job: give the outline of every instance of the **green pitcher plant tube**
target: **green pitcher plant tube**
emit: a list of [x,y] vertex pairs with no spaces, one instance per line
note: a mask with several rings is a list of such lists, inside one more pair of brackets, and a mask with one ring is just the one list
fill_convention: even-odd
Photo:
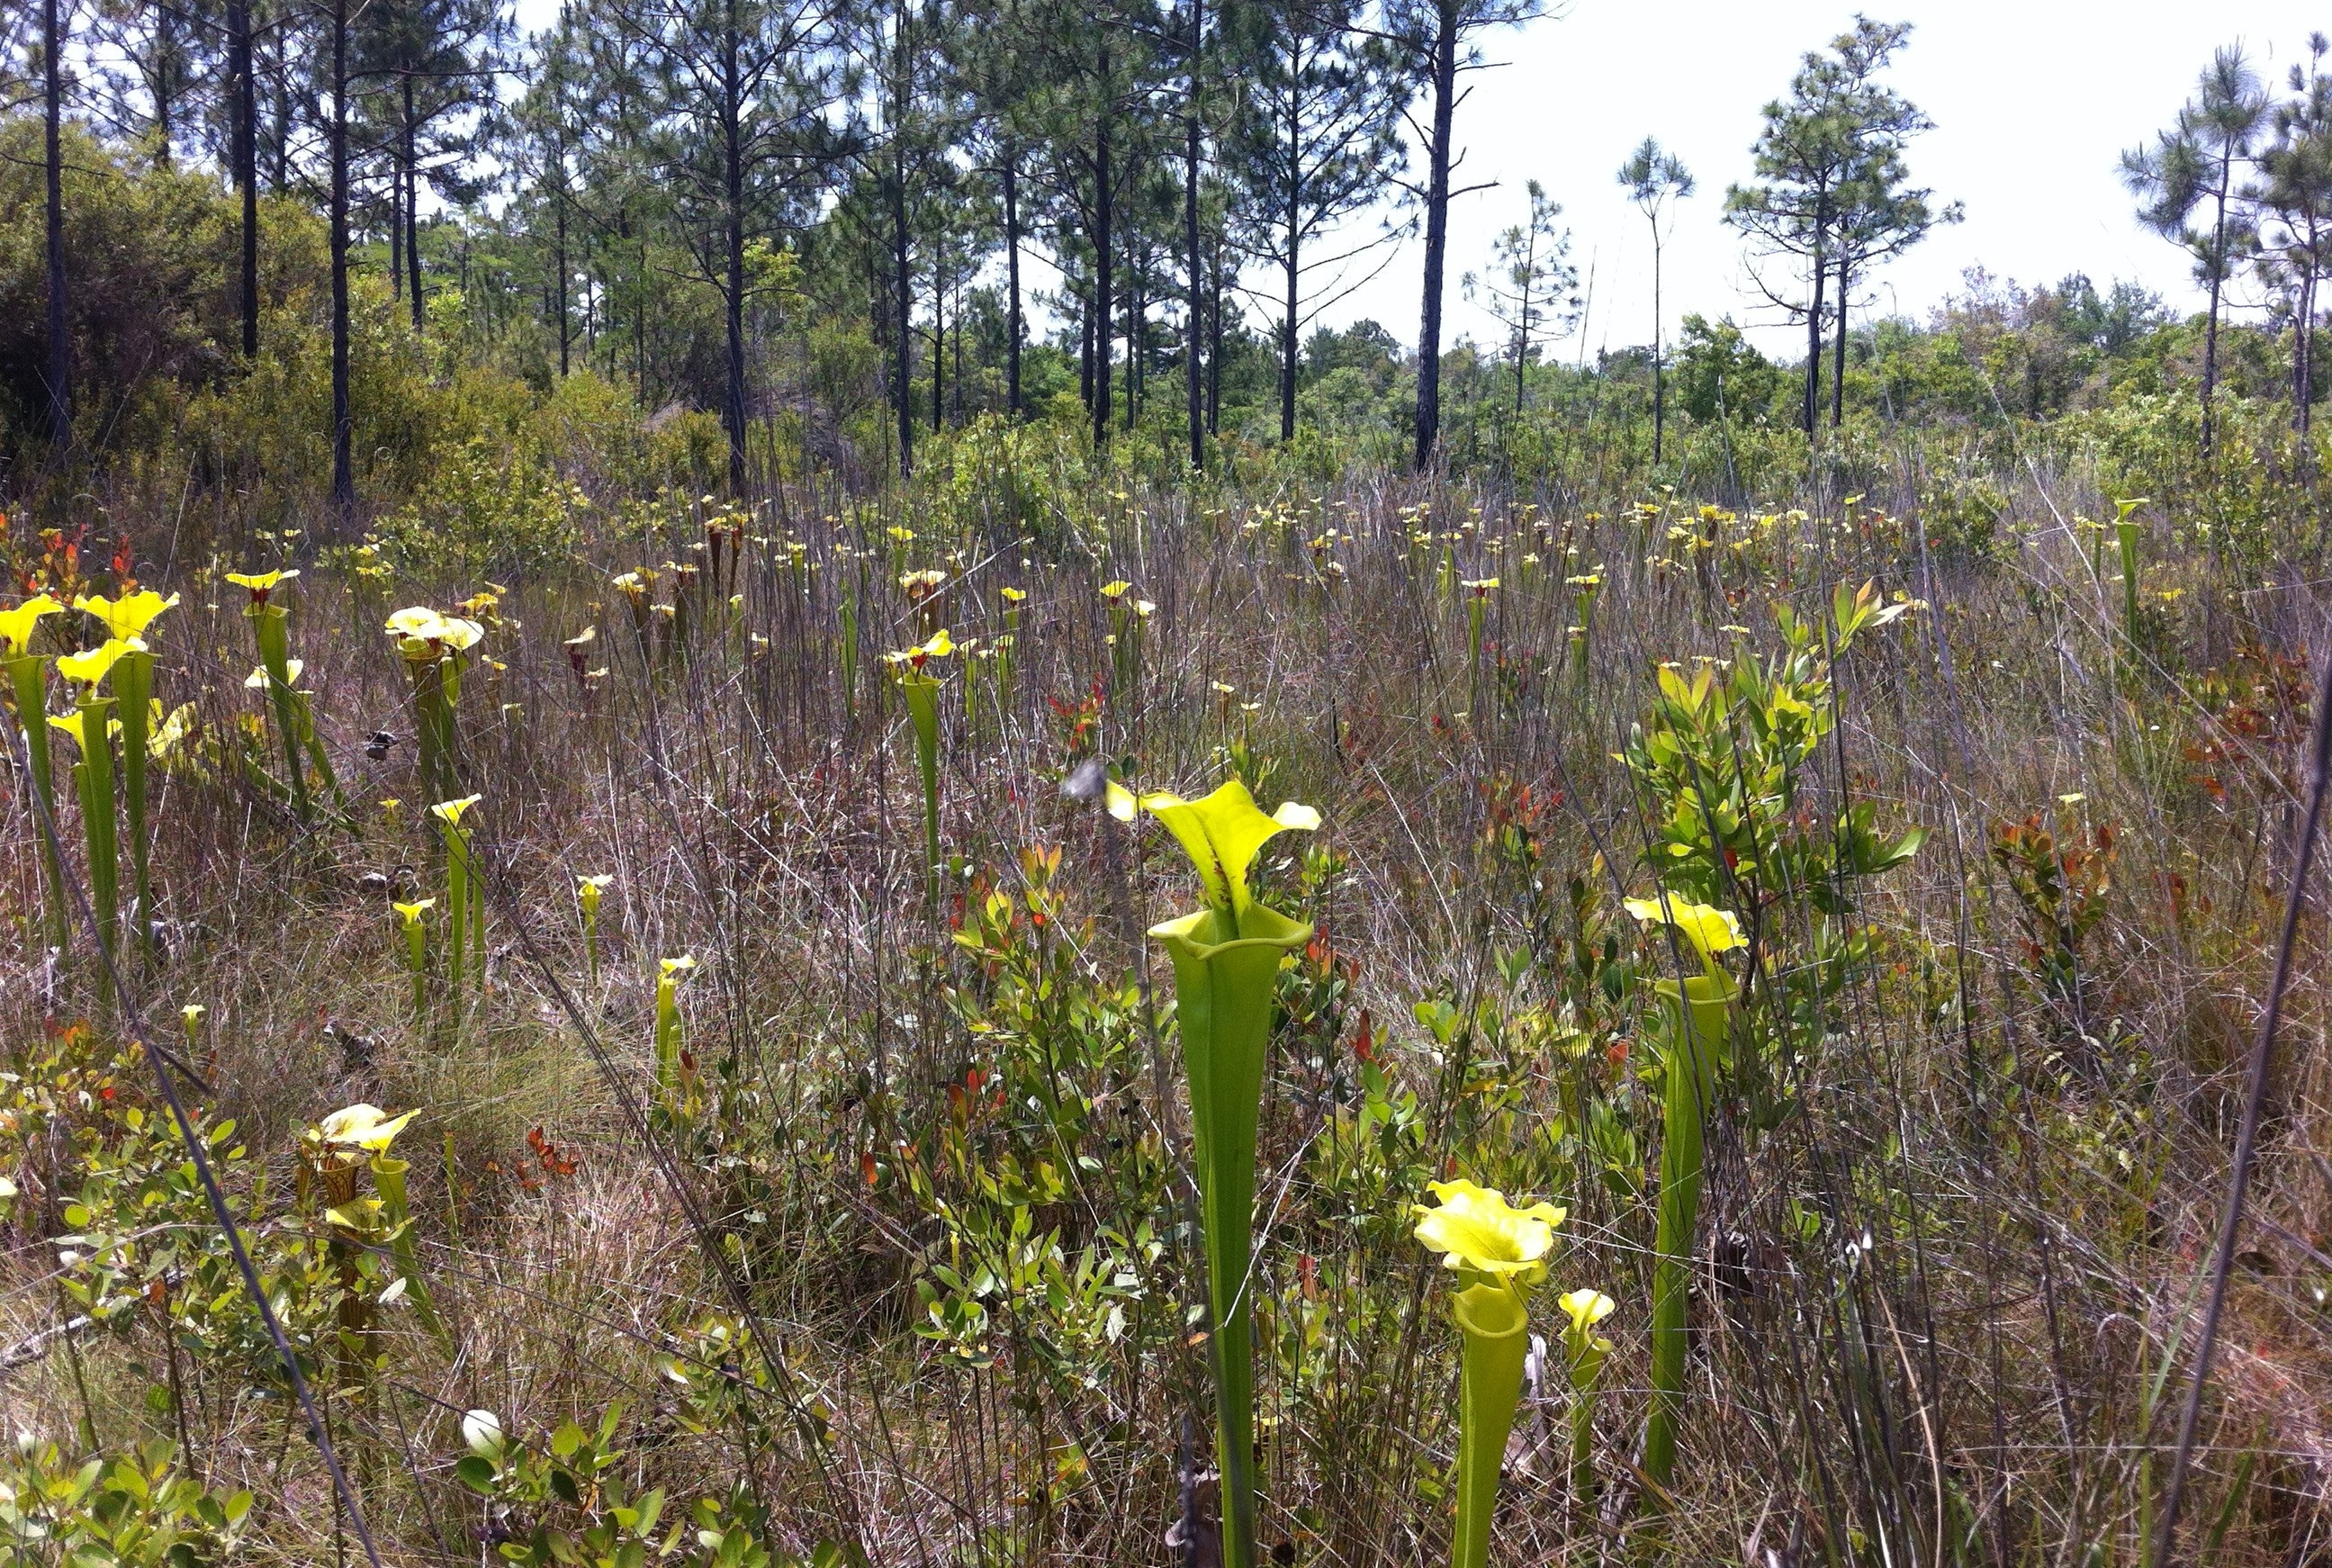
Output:
[[1529,1342],[1529,1294],[1545,1277],[1545,1256],[1567,1211],[1544,1202],[1515,1209],[1500,1191],[1463,1181],[1428,1183],[1437,1204],[1413,1206],[1416,1238],[1457,1274],[1458,1287],[1451,1300],[1451,1318],[1463,1337],[1457,1516],[1451,1554],[1452,1568],[1485,1568],[1505,1450],[1521,1391]]
[[1495,576],[1484,578],[1464,579],[1459,585],[1467,590],[1468,671],[1478,672],[1483,646],[1488,596],[1500,587],[1500,579]]
[[656,990],[654,1044],[656,1083],[668,1096],[679,1087],[683,1043],[682,1018],[677,1004],[678,988],[698,966],[692,954],[661,960]]
[[599,962],[597,916],[600,904],[606,889],[613,884],[614,878],[610,874],[578,876],[577,890],[586,951],[588,978],[594,988],[598,984]]
[[477,621],[447,616],[429,607],[416,606],[398,610],[387,618],[384,629],[395,639],[412,682],[417,765],[425,799],[448,799],[455,784],[452,762],[454,751],[454,714],[465,656],[483,637],[483,628]]
[[150,875],[150,848],[148,827],[148,773],[153,701],[154,656],[142,636],[158,617],[181,602],[175,592],[167,598],[151,590],[140,590],[110,600],[99,595],[76,598],[73,607],[104,622],[111,637],[129,645],[111,670],[121,738],[121,798],[129,835],[139,946],[149,963],[154,956],[155,913]]
[[1685,1392],[1689,1276],[1703,1176],[1705,1123],[1716,1092],[1717,1067],[1725,1057],[1731,1009],[1740,992],[1736,984],[1721,968],[1716,955],[1744,945],[1738,921],[1730,912],[1679,900],[1663,892],[1656,898],[1626,900],[1627,910],[1648,925],[1665,923],[1699,954],[1705,972],[1677,980],[1660,980],[1653,987],[1667,1016],[1663,1092],[1664,1133],[1657,1212],[1651,1326],[1650,1407],[1647,1420],[1643,1463],[1646,1473],[1665,1488],[1672,1480]]
[[1572,654],[1574,680],[1583,684],[1588,673],[1593,611],[1601,579],[1600,572],[1573,575],[1566,578],[1565,584],[1573,589],[1576,621],[1568,630]]
[[426,1010],[427,940],[424,916],[435,906],[436,899],[425,898],[411,903],[396,903],[391,906],[398,918],[404,960],[409,974],[412,995],[412,1010],[417,1020]]
[[1132,821],[1138,807],[1159,817],[1190,855],[1201,884],[1205,904],[1196,912],[1149,928],[1172,956],[1179,1032],[1188,1076],[1200,1199],[1210,1329],[1207,1343],[1218,1402],[1217,1464],[1221,1477],[1226,1568],[1253,1568],[1255,1557],[1251,1257],[1257,1117],[1272,1018],[1275,981],[1283,959],[1310,940],[1314,927],[1253,901],[1248,875],[1261,846],[1280,831],[1317,829],[1317,810],[1291,802],[1266,816],[1243,784],[1234,779],[1198,802],[1161,792],[1136,797],[1115,783],[1109,787],[1109,808],[1120,820]]
[[1601,1369],[1612,1348],[1611,1341],[1596,1334],[1595,1327],[1616,1308],[1613,1299],[1599,1291],[1582,1288],[1567,1293],[1558,1300],[1568,1319],[1563,1339],[1563,1352],[1572,1390],[1570,1484],[1573,1502],[1583,1506],[1591,1497],[1593,1490],[1593,1420]]
[[1008,586],[999,590],[1004,606],[1001,615],[1003,632],[993,643],[997,661],[996,676],[999,690],[1008,705],[1013,684],[1013,656],[1017,645],[1022,613],[1020,606],[1028,598],[1025,590]]
[[2117,516],[2114,526],[2122,569],[2124,594],[2124,625],[2126,636],[2136,636],[2140,592],[2140,525],[2131,515],[2138,507],[2146,504],[2147,497],[2116,500]]
[[464,948],[475,947],[476,980],[483,987],[484,961],[484,915],[483,883],[473,868],[469,835],[461,826],[462,817],[483,798],[474,795],[431,806],[430,813],[439,823],[447,851],[447,899],[448,913],[447,985],[449,994],[459,997],[469,968]]
[[[55,805],[53,759],[46,722],[46,659],[30,650],[39,621],[65,608],[59,601],[43,593],[0,613],[0,660],[5,663],[18,723],[25,738],[33,785],[43,815],[53,823]],[[70,928],[61,866],[53,837],[35,825],[45,880],[49,944],[61,951],[68,945]]]
[[1128,597],[1133,585],[1121,578],[1104,585],[1100,590],[1107,604],[1110,630],[1105,638],[1112,654],[1113,693],[1122,697],[1137,693],[1147,624],[1158,608],[1153,601]]
[[270,601],[273,589],[300,575],[296,569],[254,573],[227,573],[225,581],[244,588],[251,596],[245,613],[252,622],[260,662],[259,674],[249,684],[267,693],[284,757],[286,781],[296,812],[304,825],[312,819],[312,808],[303,760],[294,686],[299,673],[288,653],[287,611]]
[[145,649],[141,640],[116,638],[96,648],[58,658],[58,674],[81,688],[75,714],[49,719],[50,725],[72,736],[82,753],[74,771],[81,807],[92,903],[100,946],[108,955],[118,951],[119,858],[116,815],[118,789],[112,742],[120,727],[114,715],[119,699],[100,693],[100,688],[124,657]]
[[911,649],[886,654],[909,711],[923,798],[924,856],[927,890],[936,901],[940,865],[938,678],[926,668],[931,661],[947,657],[958,651],[947,630],[942,627],[925,642]]

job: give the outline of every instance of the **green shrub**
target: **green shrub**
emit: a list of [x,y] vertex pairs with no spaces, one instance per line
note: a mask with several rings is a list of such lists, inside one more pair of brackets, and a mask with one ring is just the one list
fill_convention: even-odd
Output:
[[590,504],[578,485],[561,478],[536,443],[499,444],[475,434],[439,456],[432,477],[406,505],[378,521],[370,536],[384,561],[397,571],[427,580],[463,580],[537,574],[572,555],[580,541],[580,515]]

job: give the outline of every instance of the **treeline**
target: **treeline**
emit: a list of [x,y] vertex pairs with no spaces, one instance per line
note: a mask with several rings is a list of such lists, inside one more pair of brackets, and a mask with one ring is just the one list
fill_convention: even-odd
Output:
[[[2222,288],[2247,269],[2273,301],[2306,421],[2317,282],[2332,234],[2332,110],[2315,51],[2279,101],[2224,52],[2173,129],[2126,162],[2145,220],[2193,251],[2212,302],[2194,346],[2153,297],[2076,278],[2028,292],[1983,278],[1924,324],[1870,316],[1870,280],[1961,210],[1914,180],[1907,154],[1932,122],[1885,80],[1911,28],[1866,20],[1811,53],[1757,121],[1751,178],[1718,197],[1768,301],[1805,333],[1795,365],[1766,360],[1729,321],[1688,315],[1680,344],[1646,320],[1645,346],[1590,359],[1572,339],[1585,304],[1560,206],[1541,184],[1479,197],[1522,209],[1477,268],[1448,253],[1466,83],[1493,31],[1531,20],[1540,0],[592,0],[521,40],[503,0],[14,1],[8,12],[5,274],[0,376],[18,463],[65,464],[119,438],[140,378],[215,382],[279,360],[313,369],[333,497],[349,506],[369,456],[368,354],[408,333],[425,376],[492,366],[540,385],[588,367],[647,409],[698,408],[716,416],[733,488],[774,439],[912,474],[925,435],[984,414],[1080,423],[1098,447],[1132,430],[1203,467],[1224,435],[1369,436],[1392,462],[1514,451],[1504,427],[1583,394],[1597,411],[1644,408],[1657,466],[1668,418],[1794,425],[1811,436],[1865,406],[1885,417],[2046,416],[2100,382],[2199,366],[2206,404],[2222,368]],[[1400,244],[1421,245],[1424,283],[1414,338],[1372,322],[1326,331],[1319,320]],[[1649,136],[1616,172],[1649,224],[1656,264],[1695,177]],[[1442,311],[1452,284],[1501,324],[1495,342],[1446,342]]]

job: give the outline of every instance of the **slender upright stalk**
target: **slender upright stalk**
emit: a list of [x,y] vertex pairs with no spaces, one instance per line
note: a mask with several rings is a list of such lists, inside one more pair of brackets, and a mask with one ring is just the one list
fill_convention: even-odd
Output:
[[612,881],[612,876],[603,875],[578,877],[578,888],[589,981],[596,990],[599,980],[598,911],[605,889]]
[[846,595],[838,607],[839,670],[846,721],[855,721],[855,679],[858,652],[858,630],[855,598]]
[[[5,659],[18,721],[27,740],[30,769],[40,810],[53,821],[56,801],[46,714],[46,661],[40,655],[20,653]],[[70,927],[61,865],[51,835],[40,833],[41,856],[46,887],[49,944],[62,953],[69,944]]]
[[455,826],[444,823],[443,830],[447,854],[447,894],[449,937],[447,951],[448,993],[457,999],[462,993],[465,974],[465,930],[469,900],[469,867],[465,837]]
[[1192,1108],[1209,1313],[1209,1360],[1218,1397],[1218,1466],[1221,1477],[1226,1568],[1253,1568],[1255,1543],[1251,1260],[1257,1121],[1272,1015],[1274,984],[1283,955],[1309,941],[1313,927],[1252,904],[1237,914],[1209,910],[1152,929],[1168,946],[1174,967],[1179,1024]]
[[928,894],[935,900],[939,884],[940,865],[938,717],[936,697],[939,683],[932,676],[918,672],[902,677],[900,684],[909,710],[922,795],[925,877]]
[[466,975],[473,974],[482,988],[485,976],[483,879],[477,874],[468,833],[461,826],[462,817],[481,798],[476,795],[437,804],[429,808],[440,826],[447,853],[448,954],[448,992],[458,998]]
[[679,958],[661,960],[656,990],[654,1047],[656,1083],[665,1095],[674,1095],[680,1085],[683,1032],[682,1018],[677,1006],[678,985],[696,968],[693,956],[684,955]]
[[2128,506],[2125,505],[2115,525],[2123,577],[2124,597],[2124,637],[2133,637],[2136,635],[2138,620],[2140,566],[2139,550],[2140,525],[2130,517]]
[[1668,1017],[1669,1050],[1664,1074],[1664,1133],[1655,1244],[1656,1258],[1651,1319],[1651,1406],[1646,1430],[1643,1464],[1646,1473],[1665,1488],[1672,1481],[1684,1396],[1687,1341],[1687,1306],[1693,1242],[1703,1181],[1704,1119],[1715,1088],[1716,1066],[1726,1027],[1728,1009],[1739,991],[1728,976],[1714,972],[1655,986]]
[[80,698],[78,709],[81,759],[73,770],[81,811],[92,902],[99,941],[106,954],[118,953],[119,852],[116,819],[116,779],[109,731],[117,698],[94,694],[93,691]]
[[1505,1452],[1519,1398],[1529,1343],[1527,1309],[1516,1291],[1504,1284],[1484,1284],[1463,1290],[1452,1300],[1452,1316],[1464,1336],[1461,1362],[1461,1426],[1457,1523],[1451,1558],[1453,1568],[1485,1568]]
[[256,601],[245,610],[253,624],[260,661],[267,678],[268,693],[283,752],[287,781],[297,814],[304,826],[312,822],[312,807],[306,773],[288,652],[287,610],[282,606]]
[[405,959],[411,980],[412,1009],[417,1023],[426,1012],[427,945],[426,928],[422,916],[435,901],[423,900],[412,904],[401,904],[395,906],[399,920]]
[[121,731],[121,789],[124,815],[129,835],[138,937],[140,951],[149,964],[155,959],[154,914],[148,825],[148,751],[154,659],[150,651],[124,654],[110,672],[119,705],[119,716]]
[[1595,1326],[1617,1306],[1610,1298],[1593,1289],[1578,1289],[1566,1294],[1560,1302],[1570,1320],[1563,1339],[1563,1352],[1572,1387],[1570,1483],[1573,1506],[1584,1508],[1594,1494],[1593,1448],[1595,1408],[1602,1367],[1612,1348],[1611,1341],[1595,1334]]

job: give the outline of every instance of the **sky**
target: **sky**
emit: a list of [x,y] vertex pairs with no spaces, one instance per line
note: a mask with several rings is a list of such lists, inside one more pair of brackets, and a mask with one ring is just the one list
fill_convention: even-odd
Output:
[[[1496,341],[1503,330],[1458,291],[1460,273],[1489,268],[1495,236],[1525,215],[1524,182],[1536,177],[1563,207],[1583,289],[1593,283],[1582,331],[1551,351],[1564,358],[1649,341],[1653,311],[1650,230],[1613,177],[1629,152],[1649,133],[1685,161],[1699,193],[1677,206],[1663,250],[1663,331],[1671,341],[1685,313],[1733,318],[1769,353],[1799,354],[1802,338],[1757,291],[1742,240],[1720,222],[1726,186],[1747,179],[1763,104],[1783,94],[1801,58],[1851,25],[1855,6],[1820,0],[1557,0],[1549,15],[1483,40],[1492,69],[1471,74],[1455,128],[1464,157],[1456,185],[1496,184],[1452,204],[1444,338]],[[1871,15],[1915,24],[1890,80],[1936,124],[1909,149],[1913,182],[1964,205],[1965,217],[1886,266],[1856,292],[1864,311],[1926,318],[1975,265],[2031,286],[2084,271],[2102,287],[2117,278],[2139,282],[2181,310],[2201,307],[2183,252],[2137,226],[2117,170],[2119,155],[2170,123],[2216,46],[2241,43],[2272,88],[2332,14],[2294,0],[1950,0],[1870,1]],[[1305,285],[1331,325],[1369,317],[1413,343],[1420,316],[1421,244],[1371,254],[1340,282],[1318,272]],[[521,26],[540,29],[555,17],[557,0],[517,0]],[[1345,242],[1378,232],[1387,208],[1352,220]],[[1250,320],[1276,321],[1276,305],[1250,304]],[[1788,272],[1766,263],[1777,292],[1788,292]]]
[[[1937,232],[1874,276],[1870,309],[1923,319],[1976,265],[2030,285],[2083,271],[2097,282],[2135,279],[2182,309],[2202,303],[2180,250],[2138,226],[2117,174],[2118,156],[2170,123],[2216,46],[2241,42],[2273,87],[2332,14],[2288,0],[2133,0],[2108,5],[2093,0],[1873,0],[1870,15],[1916,24],[1890,80],[1935,123],[1907,155],[1915,183],[1965,206],[1965,222]],[[1525,215],[1524,181],[1535,177],[1564,207],[1583,290],[1591,266],[1594,289],[1582,336],[1553,350],[1563,357],[1649,341],[1653,311],[1650,227],[1613,177],[1625,157],[1649,133],[1679,156],[1697,180],[1698,194],[1680,205],[1663,250],[1663,313],[1671,340],[1683,314],[1732,315],[1770,352],[1802,353],[1802,328],[1786,328],[1750,278],[1742,240],[1720,222],[1725,186],[1747,179],[1763,104],[1784,93],[1800,58],[1851,25],[1853,5],[1789,0],[1744,5],[1698,0],[1572,0],[1563,12],[1486,41],[1486,57],[1506,63],[1475,75],[1456,122],[1467,156],[1457,184],[1499,183],[1454,204],[1449,272],[1488,268],[1494,236]],[[1418,331],[1422,247],[1412,244],[1328,315],[1333,320],[1372,316],[1406,341]],[[1452,292],[1445,331],[1495,341],[1502,330]],[[1778,292],[1790,275],[1766,266]]]

